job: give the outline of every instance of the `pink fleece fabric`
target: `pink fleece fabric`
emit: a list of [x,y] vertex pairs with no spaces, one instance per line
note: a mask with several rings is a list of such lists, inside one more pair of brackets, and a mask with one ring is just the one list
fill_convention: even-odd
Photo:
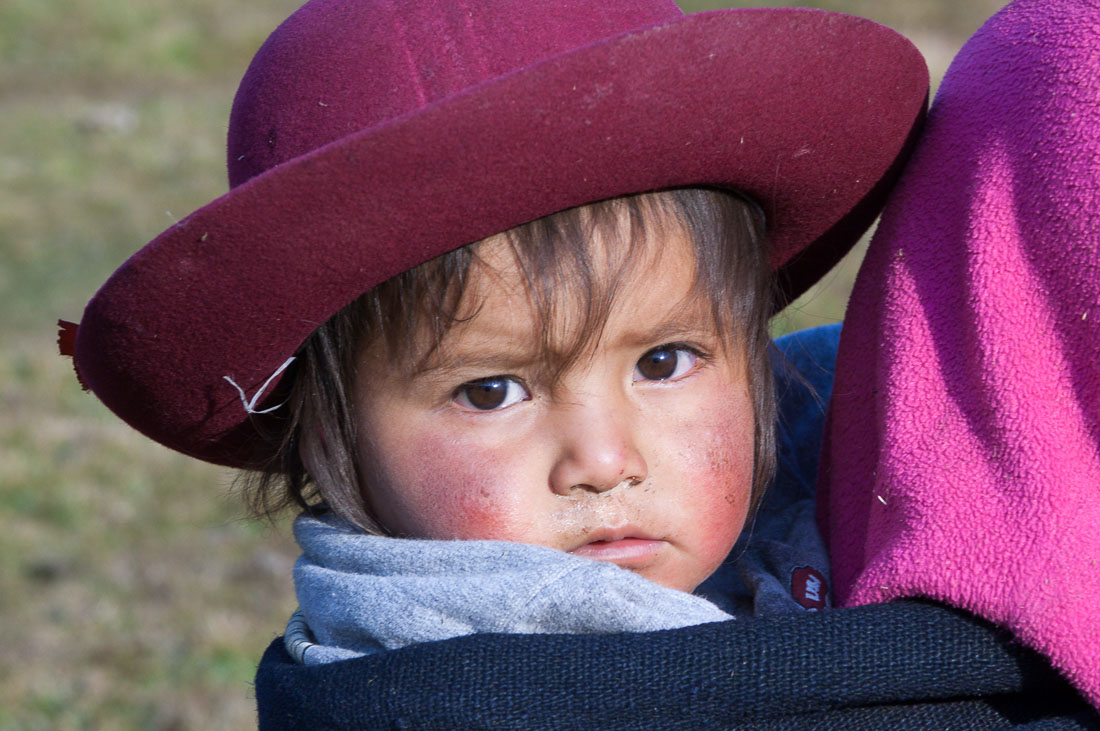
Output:
[[1100,252],[1100,3],[1096,0],[1018,0],[997,14],[968,42],[950,68],[932,108],[924,136],[888,205],[855,287],[842,337],[820,478],[819,518],[830,545],[837,603],[854,606],[908,596],[929,597],[970,611],[1010,630],[1019,641],[1041,652],[1100,709]]

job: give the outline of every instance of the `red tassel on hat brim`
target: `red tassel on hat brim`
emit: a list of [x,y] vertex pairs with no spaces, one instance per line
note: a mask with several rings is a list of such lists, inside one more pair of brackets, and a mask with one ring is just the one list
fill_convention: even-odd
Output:
[[79,324],[61,319],[58,319],[58,325],[59,329],[57,342],[60,355],[73,358],[73,366],[75,375],[82,389],[86,392],[91,390],[84,380],[76,366],[75,357],[76,339],[79,327]]

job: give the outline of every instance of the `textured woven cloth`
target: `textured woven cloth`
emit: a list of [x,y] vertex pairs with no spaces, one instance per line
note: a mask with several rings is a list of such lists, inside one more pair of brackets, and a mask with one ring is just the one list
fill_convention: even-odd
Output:
[[287,655],[280,638],[271,644],[260,665],[255,684],[262,729],[498,729],[916,729],[989,729],[1032,723],[1043,729],[1095,729],[1098,718],[1040,657],[1008,641],[1002,632],[958,612],[931,605],[900,603],[789,616],[740,620],[651,633],[604,635],[473,635],[320,666],[298,666]]
[[299,516],[294,525],[295,538],[304,551],[293,571],[300,608],[317,643],[300,653],[305,664],[325,663],[421,643],[477,633],[576,633],[642,631],[674,628],[731,619],[729,615],[701,597],[664,587],[619,567],[540,546],[498,541],[450,541],[403,539],[364,534],[332,513],[317,517]]
[[959,53],[939,89],[922,140],[889,203],[854,289],[840,346],[821,485],[821,514],[828,535],[838,601],[849,606],[919,595],[961,607],[1011,630],[1018,640],[1043,653],[1100,708],[1100,384],[1100,3],[1095,0],[1018,0],[987,22]]

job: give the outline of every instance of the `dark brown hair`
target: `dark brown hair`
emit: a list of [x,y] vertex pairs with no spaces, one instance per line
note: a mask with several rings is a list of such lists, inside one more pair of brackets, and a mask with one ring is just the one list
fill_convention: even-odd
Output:
[[[671,232],[687,233],[695,246],[695,290],[710,301],[715,325],[726,348],[743,347],[755,414],[753,502],[757,503],[775,470],[775,405],[767,328],[774,298],[761,212],[753,203],[732,192],[707,188],[683,188],[614,198],[552,214],[443,255],[380,284],[341,310],[315,331],[297,353],[287,413],[272,437],[279,444],[276,457],[241,477],[245,499],[257,514],[270,515],[291,505],[309,508],[323,505],[368,532],[384,532],[371,515],[361,492],[365,483],[357,458],[354,387],[359,359],[367,345],[384,345],[388,356],[404,368],[419,368],[455,323],[482,245],[506,243],[523,278],[539,324],[544,356],[553,376],[561,373],[594,342],[598,341],[619,286],[639,258],[636,250]],[[621,253],[609,279],[595,268],[591,243],[596,238],[610,245],[604,248]],[[553,326],[562,307],[582,313],[579,326],[569,333],[564,349]]]

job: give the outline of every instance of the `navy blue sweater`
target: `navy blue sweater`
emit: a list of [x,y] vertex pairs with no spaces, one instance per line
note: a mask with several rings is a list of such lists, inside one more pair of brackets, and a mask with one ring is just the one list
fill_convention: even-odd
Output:
[[928,603],[899,603],[778,617],[738,620],[654,633],[603,635],[474,635],[321,666],[296,666],[277,639],[265,653],[255,680],[260,722],[263,729],[452,728],[575,729],[714,729],[749,728],[894,729],[996,728],[1026,724],[1041,728],[1099,728],[1100,719],[1041,657],[1011,642],[1005,633],[962,613]]

